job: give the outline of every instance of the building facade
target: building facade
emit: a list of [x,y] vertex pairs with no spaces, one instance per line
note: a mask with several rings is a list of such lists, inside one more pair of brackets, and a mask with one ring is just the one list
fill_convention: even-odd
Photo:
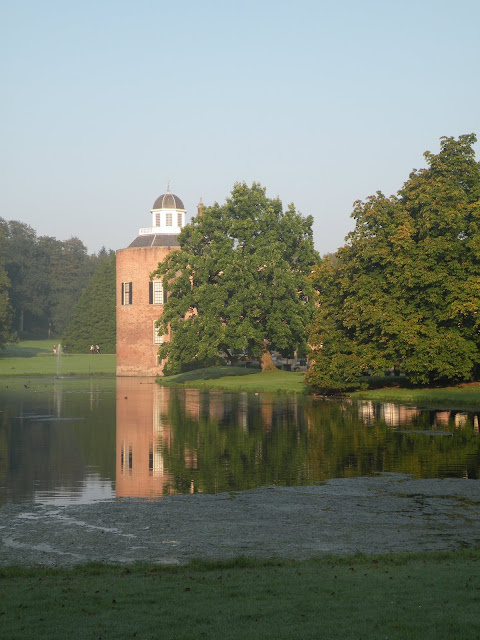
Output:
[[140,228],[139,234],[128,247],[117,251],[116,256],[116,290],[117,376],[155,376],[162,375],[163,365],[158,356],[158,348],[169,336],[159,335],[154,323],[161,316],[168,293],[163,289],[161,280],[151,280],[150,275],[169,252],[179,247],[178,235],[185,224],[186,211],[181,200],[168,189],[166,193],[157,198],[151,210],[151,227]]

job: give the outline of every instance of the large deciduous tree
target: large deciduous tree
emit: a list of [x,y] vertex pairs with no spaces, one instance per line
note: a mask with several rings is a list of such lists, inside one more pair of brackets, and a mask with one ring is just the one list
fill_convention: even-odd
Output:
[[396,368],[404,372],[414,384],[440,384],[469,380],[479,376],[480,348],[480,165],[475,159],[473,147],[476,137],[472,134],[453,138],[442,138],[440,154],[425,153],[428,168],[413,172],[398,194],[387,198],[380,192],[364,201],[355,203],[352,216],[356,222],[355,230],[347,236],[347,244],[333,256],[326,256],[312,275],[318,294],[318,307],[310,335],[312,366],[306,379],[318,389],[342,389],[356,385],[362,372],[382,373],[388,368]]
[[181,231],[179,239],[181,249],[170,253],[151,276],[162,279],[168,291],[168,299],[159,322],[160,332],[171,334],[171,340],[160,347],[161,358],[168,358],[166,373],[178,372],[187,367],[215,359],[220,352],[231,362],[239,352],[261,358],[266,367],[269,352],[275,350],[285,355],[293,355],[294,350],[306,348],[305,326],[311,318],[313,288],[307,277],[318,258],[313,246],[312,217],[302,217],[291,204],[285,212],[280,200],[267,198],[264,188],[256,182],[249,186],[237,182],[225,204],[208,207]]

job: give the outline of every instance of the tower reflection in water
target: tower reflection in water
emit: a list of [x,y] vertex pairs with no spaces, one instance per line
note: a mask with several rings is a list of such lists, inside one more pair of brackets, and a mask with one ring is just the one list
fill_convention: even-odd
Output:
[[[152,378],[117,377],[116,391],[116,498],[154,498],[175,493],[213,492],[234,488],[250,488],[250,483],[257,487],[257,482],[249,476],[265,464],[263,439],[270,434],[275,406],[273,401],[260,403],[260,398],[248,402],[247,394],[228,394],[212,391],[206,394],[198,390],[172,390],[156,384]],[[298,420],[296,399],[292,396],[288,401],[282,400],[276,412],[276,421],[281,432],[288,422],[296,430],[303,420]],[[242,473],[233,473],[230,468],[231,458],[241,458]],[[199,455],[202,459],[202,474],[199,469]]]
[[152,378],[124,378],[118,377],[116,390],[116,498],[131,497],[157,497],[165,494],[171,479],[165,471],[160,444],[168,446],[171,435],[169,427],[164,424],[164,417],[168,412],[170,390],[159,386]]

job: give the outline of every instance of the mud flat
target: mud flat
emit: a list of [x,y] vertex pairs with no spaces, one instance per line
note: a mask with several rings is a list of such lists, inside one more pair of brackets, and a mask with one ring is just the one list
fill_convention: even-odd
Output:
[[171,496],[151,501],[131,499],[80,505],[57,506],[33,504],[5,505],[0,510],[0,565],[47,566],[66,567],[88,562],[182,564],[196,557],[224,559],[240,555],[302,559],[324,555],[373,554],[413,551],[450,550],[463,547],[480,547],[480,480],[447,479],[419,480],[406,476],[393,474],[379,477],[329,480],[326,484],[307,487],[270,487],[249,491],[208,495],[204,494]]

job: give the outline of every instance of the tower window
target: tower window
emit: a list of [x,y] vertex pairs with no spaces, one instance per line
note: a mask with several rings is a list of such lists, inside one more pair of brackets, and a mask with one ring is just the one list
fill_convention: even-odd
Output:
[[162,281],[149,281],[149,304],[153,304],[158,305],[166,303],[166,291],[164,291]]
[[127,447],[127,443],[125,441],[122,441],[121,448],[121,458],[120,462],[121,466],[121,474],[127,473],[131,474],[133,466],[133,452],[131,443]]
[[122,285],[122,305],[131,305],[132,303],[132,282],[123,282]]
[[161,215],[160,213],[156,213],[155,216],[155,226],[159,227],[161,224]]
[[163,344],[164,340],[164,335],[159,334],[159,330],[157,326],[156,325],[156,321],[154,321],[153,324],[153,344],[159,345]]
[[172,213],[170,212],[171,213],[166,213],[166,226],[172,226],[173,223],[172,218]]
[[181,213],[177,213],[177,225],[178,227],[182,227],[182,215]]

